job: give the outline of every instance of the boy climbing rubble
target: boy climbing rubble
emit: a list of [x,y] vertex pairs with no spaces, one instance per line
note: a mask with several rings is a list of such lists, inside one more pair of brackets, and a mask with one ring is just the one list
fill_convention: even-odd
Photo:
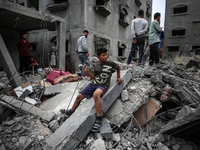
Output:
[[112,75],[112,71],[113,69],[117,69],[117,81],[119,84],[123,81],[122,80],[120,77],[120,66],[112,61],[107,61],[108,56],[107,53],[107,49],[103,48],[99,48],[98,50],[97,48],[97,57],[99,60],[99,62],[95,65],[94,69],[94,73],[91,73],[88,69],[87,65],[84,65],[83,69],[85,69],[86,73],[93,79],[91,83],[86,86],[79,94],[76,98],[76,99],[71,109],[67,110],[65,109],[61,109],[60,112],[69,116],[73,114],[75,110],[79,105],[81,101],[85,98],[91,98],[93,95],[96,111],[96,120],[92,128],[93,133],[94,132],[98,132],[101,126],[102,122],[101,103],[100,96],[106,92],[107,91],[110,84],[110,80]]

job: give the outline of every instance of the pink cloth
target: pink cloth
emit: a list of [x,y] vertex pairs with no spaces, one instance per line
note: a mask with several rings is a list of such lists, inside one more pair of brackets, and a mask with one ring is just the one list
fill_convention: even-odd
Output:
[[53,71],[52,69],[47,77],[46,81],[52,83],[50,84],[54,84],[55,79],[61,76],[72,74],[68,71],[67,72],[63,72],[60,68],[59,70],[57,69],[59,71],[57,71],[54,69]]

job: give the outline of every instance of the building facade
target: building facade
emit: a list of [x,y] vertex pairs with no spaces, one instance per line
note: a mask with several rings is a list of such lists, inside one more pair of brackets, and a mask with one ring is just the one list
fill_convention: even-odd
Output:
[[[62,32],[65,36],[65,40],[64,44],[58,42],[57,37],[58,32],[49,30],[46,22],[41,23],[41,29],[31,30],[28,31],[28,39],[33,46],[31,50],[32,55],[40,57],[38,60],[40,64],[44,64],[43,66],[49,66],[50,57],[52,53],[59,55],[59,45],[65,49],[63,53],[70,55],[71,63],[76,71],[77,71],[79,62],[77,61],[76,46],[77,39],[81,36],[83,30],[86,29],[89,31],[88,42],[88,46],[90,57],[96,56],[96,51],[98,47],[104,47],[108,49],[108,54],[114,58],[118,57],[126,62],[126,58],[130,52],[132,39],[131,34],[131,24],[132,20],[138,16],[138,12],[140,9],[144,10],[144,17],[150,25],[151,20],[152,4],[152,0],[41,0],[9,0],[18,4],[30,7],[26,9],[33,9],[42,13],[48,14],[65,20],[65,24],[66,26]],[[57,58],[57,63],[60,63],[59,57],[55,57]],[[50,18],[46,16],[45,20]],[[18,51],[12,50],[16,53]],[[38,45],[35,48],[34,45]],[[137,58],[137,54],[134,56]],[[66,57],[66,60],[70,57]],[[60,65],[57,65],[58,68]],[[60,38],[62,36],[58,36]]]
[[165,46],[164,55],[173,57],[177,55],[184,55],[189,56],[190,52],[196,50],[200,48],[200,24],[199,11],[200,1],[194,0],[166,0],[166,4],[165,23]]
[[131,36],[131,24],[132,20],[138,16],[138,10],[143,9],[145,13],[144,17],[150,24],[151,20],[152,4],[152,0],[68,0],[64,1],[54,0],[46,0],[47,5],[44,5],[43,10],[47,13],[61,17],[66,19],[66,28],[70,35],[70,39],[66,43],[66,52],[70,54],[75,68],[77,69],[78,64],[76,52],[76,44],[77,40],[81,35],[83,30],[86,29],[90,31],[88,38],[88,45],[90,57],[96,55],[96,51],[98,47],[107,47],[109,56],[113,56],[115,58],[119,56],[120,58],[125,59],[128,55],[130,51],[132,39]]

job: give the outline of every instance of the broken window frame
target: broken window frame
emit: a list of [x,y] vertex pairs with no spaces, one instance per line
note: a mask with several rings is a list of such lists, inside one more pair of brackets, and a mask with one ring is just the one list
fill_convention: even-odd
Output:
[[100,5],[104,5],[106,7],[107,6],[107,2],[110,0],[96,0],[96,4],[97,6]]
[[[39,11],[39,0],[26,0],[22,1],[16,0],[9,0],[9,1],[20,5],[26,7],[30,8],[34,8],[35,10]],[[34,4],[32,3],[36,3],[35,7],[34,5],[30,5],[32,4]]]
[[129,24],[130,23],[126,22],[126,17],[128,16],[128,12],[126,8],[127,7],[121,4],[119,6],[119,20],[118,21],[120,25],[124,27],[124,28],[128,26]]
[[[68,3],[68,0],[54,0],[54,4],[67,3]],[[60,2],[59,3],[59,1],[60,1]]]
[[147,17],[151,17],[151,8],[149,4],[147,2],[146,9],[146,13]]
[[[178,5],[172,8],[172,15],[184,15],[188,14],[188,5],[184,4],[179,4],[181,5]],[[186,11],[182,12],[178,12],[178,10],[179,8],[179,10],[184,8],[185,7],[186,7]],[[175,8],[176,10],[177,12],[175,12]]]
[[122,62],[124,62],[124,61],[127,57],[125,55],[126,45],[123,43],[119,41],[118,42],[118,52],[117,59]]
[[180,46],[167,46],[168,48],[168,52],[179,52],[179,50]]
[[[107,8],[108,2],[109,0],[96,0],[96,4],[95,2],[94,8],[96,12],[100,15],[104,17],[106,17],[111,14],[111,11]],[[97,2],[98,1],[98,4]],[[100,3],[101,2],[103,3]]]
[[109,52],[110,46],[110,40],[108,39],[104,39],[106,38],[99,37],[96,35],[94,35],[95,50],[94,55],[97,55],[97,49],[101,47],[103,47],[107,49],[108,51],[108,56],[110,52],[110,50]]
[[[172,29],[171,33],[171,37],[186,37],[186,29],[182,27],[178,27],[173,29]],[[179,32],[180,32],[180,34],[175,34]]]
[[139,7],[142,5],[141,0],[135,0],[136,5]]
[[54,4],[49,4],[48,3],[47,8],[49,11],[54,13],[55,12],[63,11],[67,9],[69,6],[69,1],[67,0],[61,0],[61,2],[56,2],[56,0],[54,0]]

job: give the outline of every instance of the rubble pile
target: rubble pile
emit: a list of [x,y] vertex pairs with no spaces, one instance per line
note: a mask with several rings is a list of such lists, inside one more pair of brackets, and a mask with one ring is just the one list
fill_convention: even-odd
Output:
[[[72,116],[68,117],[59,113],[60,108],[70,107],[79,91],[90,82],[86,79],[65,83],[63,82],[43,88],[40,82],[30,82],[33,89],[33,93],[29,95],[24,92],[22,96],[21,101],[28,95],[31,98],[36,100],[37,104],[34,106],[24,101],[20,103],[20,99],[15,95],[7,94],[3,87],[4,92],[1,92],[0,111],[1,115],[0,134],[1,138],[0,145],[0,149],[6,150],[23,149],[29,149],[33,150],[40,149],[48,150],[55,149],[63,149],[90,150],[97,149],[130,150],[134,149],[143,150],[196,150],[200,149],[199,143],[200,123],[200,71],[195,68],[184,68],[184,66],[171,67],[170,65],[162,64],[153,67],[145,66],[128,66],[118,62],[122,70],[121,74],[124,82],[121,86],[115,83],[116,74],[113,75],[111,86],[106,94],[102,98],[102,111],[104,115],[103,123],[99,133],[94,133],[90,131],[95,119],[95,114],[94,103],[92,99],[84,100]],[[25,106],[23,103],[27,103]]]

